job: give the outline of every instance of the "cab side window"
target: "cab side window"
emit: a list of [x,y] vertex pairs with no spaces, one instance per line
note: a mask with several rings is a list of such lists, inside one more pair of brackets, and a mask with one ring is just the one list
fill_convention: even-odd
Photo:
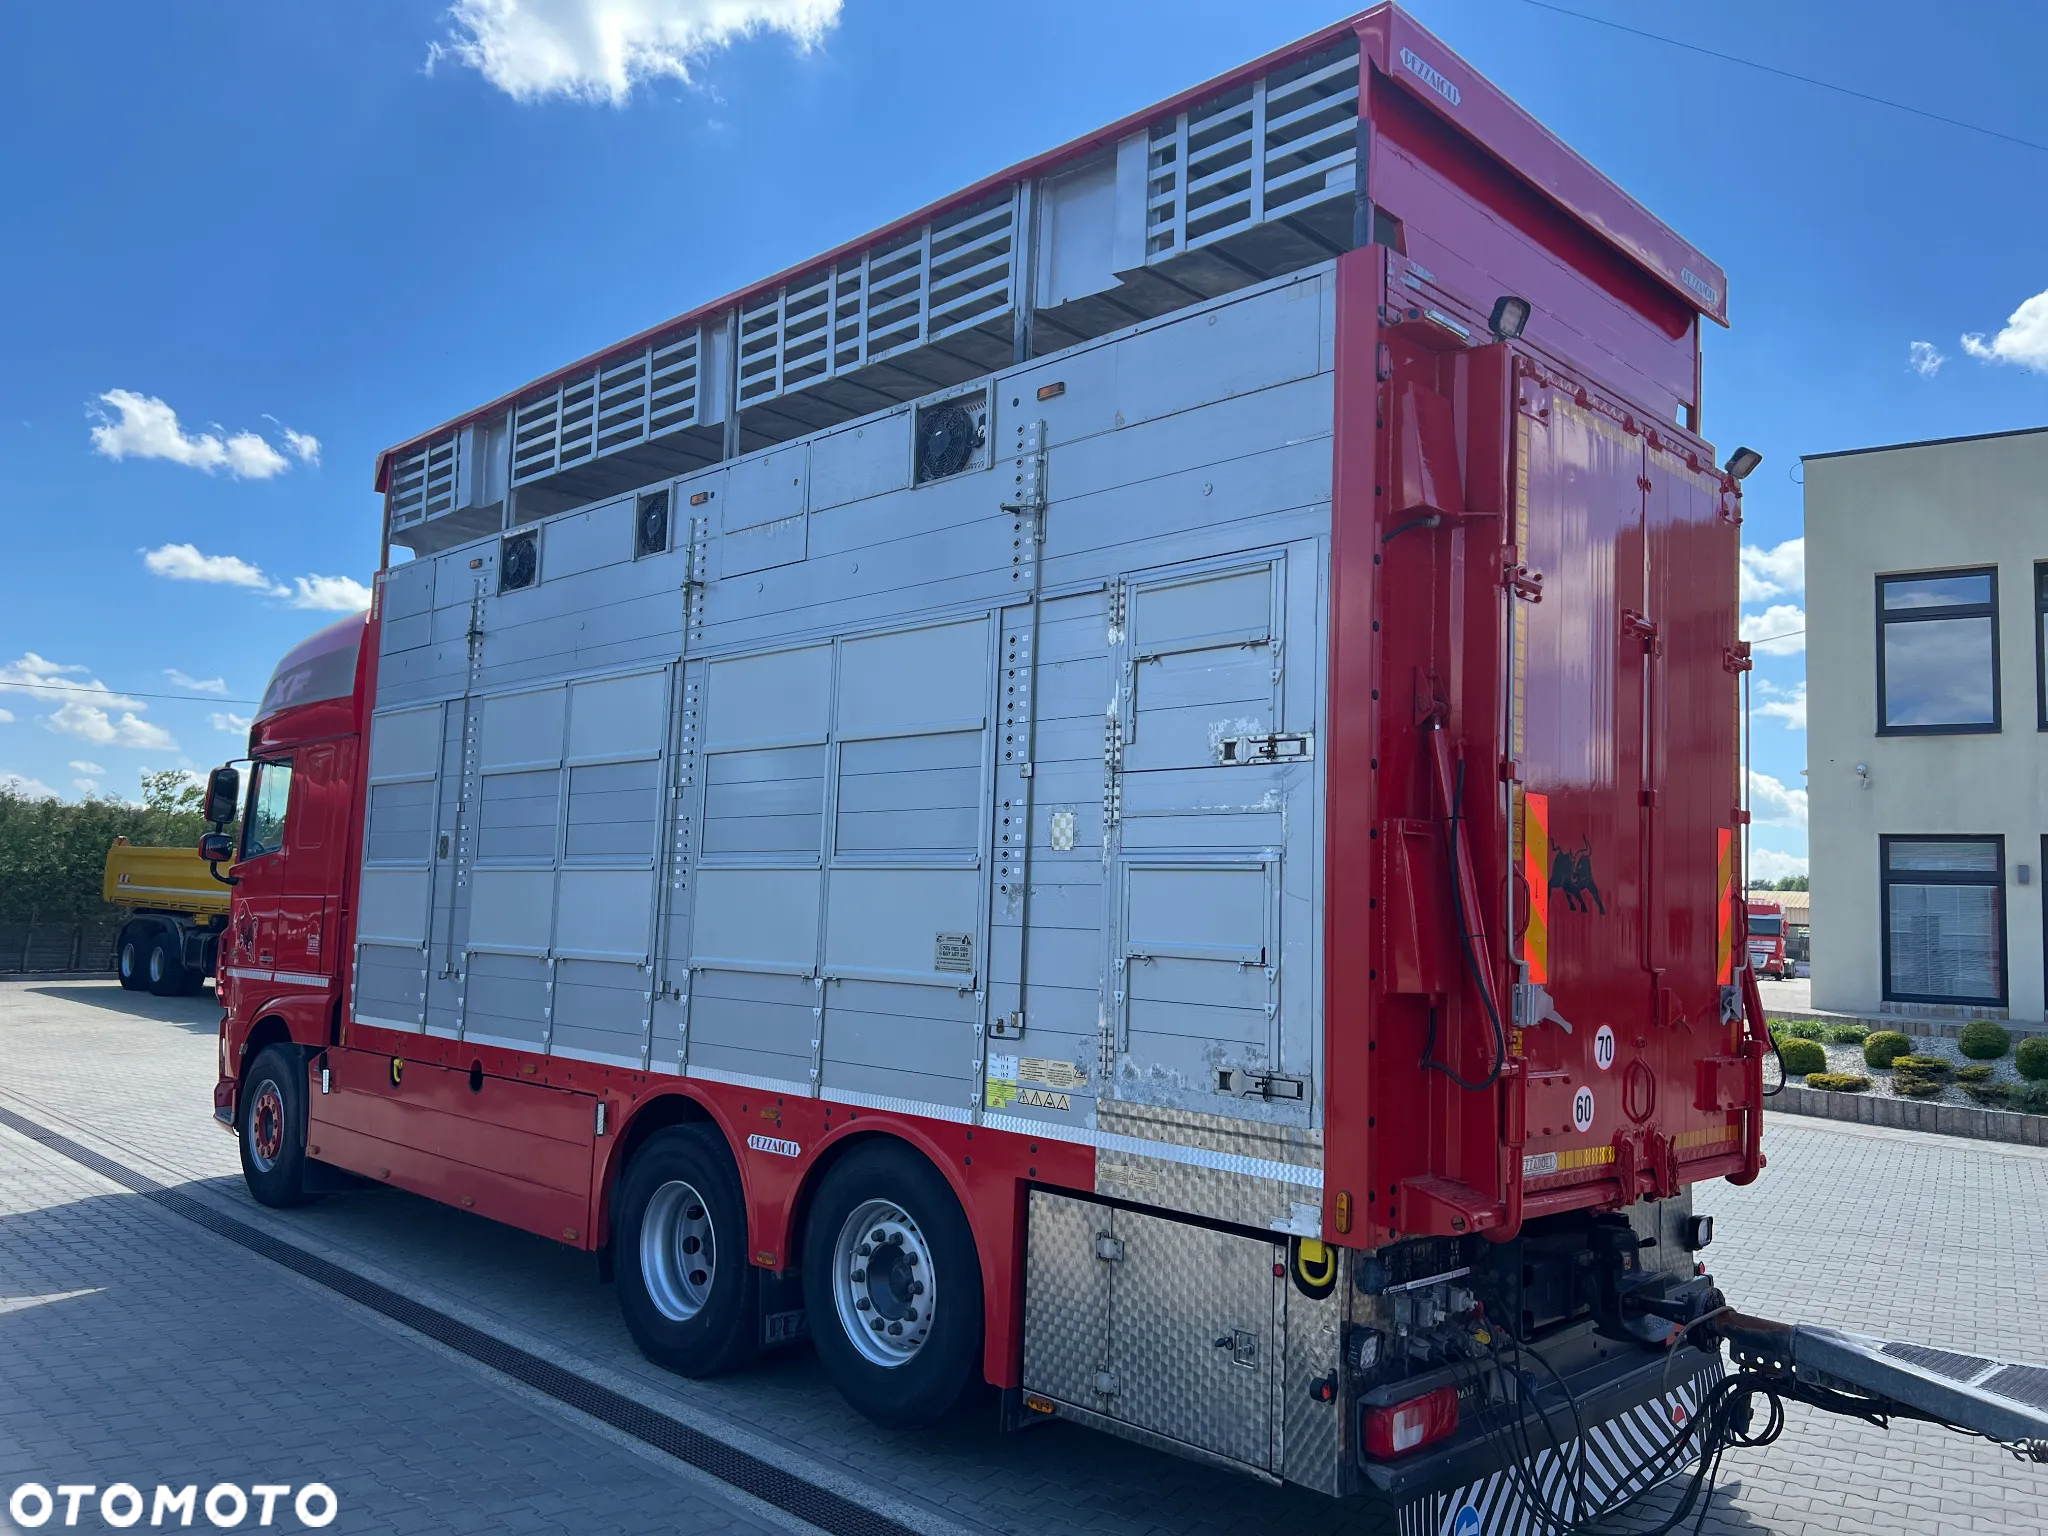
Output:
[[292,769],[290,761],[261,761],[256,764],[242,857],[249,860],[282,849],[289,806]]

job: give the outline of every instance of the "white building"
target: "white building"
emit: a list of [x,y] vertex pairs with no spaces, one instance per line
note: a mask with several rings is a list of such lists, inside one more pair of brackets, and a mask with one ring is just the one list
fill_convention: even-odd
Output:
[[2043,867],[2048,855],[2048,428],[1807,456],[1805,485],[1813,1004],[1819,1009],[1929,1017],[2005,1017],[2038,1024],[2044,1017]]

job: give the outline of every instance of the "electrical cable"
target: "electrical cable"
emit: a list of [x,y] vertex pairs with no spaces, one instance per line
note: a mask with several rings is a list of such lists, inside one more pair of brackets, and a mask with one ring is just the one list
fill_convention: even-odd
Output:
[[1498,1082],[1507,1060],[1507,1037],[1490,989],[1476,958],[1458,870],[1464,765],[1461,757],[1456,767],[1448,823],[1452,896],[1465,966],[1476,984],[1494,1036],[1495,1051],[1493,1063],[1485,1077],[1475,1082],[1466,1079],[1449,1065],[1434,1059],[1437,1013],[1432,1005],[1420,1069],[1440,1071],[1465,1091],[1483,1091]]
[[2048,154],[2048,145],[1838,84],[1596,16],[1566,8],[1546,0],[1520,0],[1523,4],[1701,55],[1902,112]]
[[258,704],[260,700],[209,693],[165,693],[59,684],[7,680],[0,682],[0,692],[14,691],[61,692],[84,696],[88,700],[98,699],[111,707],[118,707],[121,699],[142,698],[212,704]]

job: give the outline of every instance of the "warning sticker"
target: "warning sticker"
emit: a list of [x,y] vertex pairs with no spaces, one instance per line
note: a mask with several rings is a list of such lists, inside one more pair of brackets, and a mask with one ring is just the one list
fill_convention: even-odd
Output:
[[1067,1112],[1071,1111],[1071,1097],[1068,1093],[1031,1088],[1017,1089],[1016,1101],[1019,1105]]
[[1019,1060],[1016,1056],[991,1052],[987,1059],[984,1103],[990,1109],[1002,1109],[1016,1102],[1018,1095]]
[[1027,1057],[1016,1062],[1016,1075],[1020,1080],[1034,1082],[1054,1089],[1071,1090],[1082,1088],[1086,1083],[1085,1074],[1070,1061]]
[[934,971],[972,974],[975,968],[973,935],[966,933],[942,933],[935,934]]

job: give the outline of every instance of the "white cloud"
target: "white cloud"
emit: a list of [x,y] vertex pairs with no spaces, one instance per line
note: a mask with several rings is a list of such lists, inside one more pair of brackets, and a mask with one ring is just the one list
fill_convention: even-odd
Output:
[[365,611],[370,605],[371,593],[368,587],[350,577],[313,575],[294,578],[296,589],[289,602],[292,608],[348,613]]
[[1916,340],[1909,344],[1909,367],[1923,378],[1933,378],[1948,359],[1932,343]]
[[218,731],[246,736],[252,722],[250,718],[239,716],[231,712],[214,712],[209,715],[210,724]]
[[302,462],[317,468],[320,461],[320,442],[317,437],[280,426],[289,451]]
[[61,798],[56,790],[36,779],[11,772],[0,772],[0,792],[24,798]]
[[805,49],[817,43],[839,18],[843,0],[456,0],[446,13],[453,24],[446,41],[429,45],[428,69],[444,58],[479,71],[490,83],[522,103],[556,95],[589,102],[623,105],[637,82],[663,77],[689,82],[694,61],[763,31],[781,32]]
[[78,737],[94,745],[154,750],[179,751],[176,741],[163,728],[141,718],[132,711],[122,711],[117,719],[104,707],[73,699],[45,718],[45,725],[53,731]]
[[164,676],[176,687],[194,692],[224,695],[228,692],[225,678],[197,679],[176,668],[164,669]]
[[230,434],[221,429],[195,434],[184,431],[173,408],[161,399],[117,388],[99,396],[100,401],[119,415],[111,420],[103,410],[93,408],[101,423],[90,431],[95,451],[116,461],[127,458],[162,459],[211,473],[224,469],[236,478],[269,479],[289,469],[290,461],[258,433],[243,431]]
[[1750,809],[1755,822],[1761,824],[1806,827],[1808,820],[1808,793],[1805,789],[1790,787],[1771,776],[1753,769],[1749,772],[1750,792]]
[[1788,689],[1761,679],[1757,685],[1757,691],[1764,695],[1763,701],[1755,705],[1753,712],[1758,717],[1784,720],[1786,730],[1799,731],[1807,729],[1807,685],[1802,681]]
[[114,692],[97,680],[85,675],[89,669],[83,666],[54,663],[33,652],[25,652],[19,660],[0,664],[0,690],[25,693],[44,702],[69,696],[89,696],[98,706],[139,711],[147,709],[145,702]]
[[97,763],[86,760],[73,760],[68,765],[76,772],[84,775],[93,776],[104,775],[107,770]]
[[1802,608],[1788,604],[1774,604],[1760,612],[1741,615],[1739,632],[1742,639],[1750,641],[1756,654],[1778,656],[1798,654],[1805,649],[1805,615]]
[[[233,555],[208,555],[189,544],[169,544],[144,552],[145,566],[153,573],[170,579],[232,585],[286,600],[291,608],[347,613],[364,611],[371,604],[370,588],[348,576],[312,575],[293,578],[291,586],[274,581],[258,566]],[[166,671],[179,685],[198,691],[225,693],[223,680],[196,681],[176,672]]]
[[1787,876],[1809,874],[1809,861],[1806,857],[1766,848],[1752,848],[1748,862],[1748,879],[1753,882],[1762,881],[1774,882]]
[[0,709],[0,724],[11,723],[17,718],[10,712],[4,709]]
[[75,788],[79,790],[81,794],[89,797],[97,794],[100,788],[98,781],[90,777],[78,777],[72,781]]
[[1769,549],[1745,545],[1740,549],[1741,602],[1760,601],[1804,589],[1804,537],[1786,540]]
[[1960,339],[1964,350],[1979,360],[2011,363],[2048,374],[2048,289],[2023,301],[2011,315],[2004,327],[1987,343],[1981,333],[1966,334]]
[[164,545],[144,552],[144,564],[151,573],[173,580],[230,585],[282,595],[284,590],[275,586],[260,568],[233,555],[206,555],[189,543]]

